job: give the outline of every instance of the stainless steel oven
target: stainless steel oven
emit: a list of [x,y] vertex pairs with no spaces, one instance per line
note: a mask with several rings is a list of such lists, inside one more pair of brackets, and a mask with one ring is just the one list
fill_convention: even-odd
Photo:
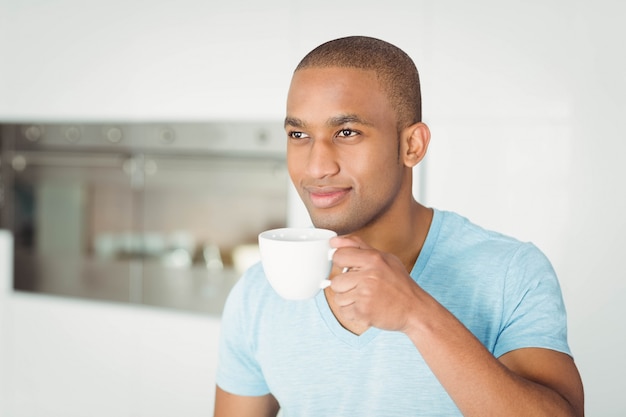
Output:
[[257,259],[256,236],[263,229],[286,225],[288,177],[284,157],[284,134],[279,122],[215,122],[211,123],[39,123],[7,124],[1,125],[0,205],[1,227],[13,231],[15,244],[14,290],[127,303],[135,303],[219,314],[226,295],[244,268]]

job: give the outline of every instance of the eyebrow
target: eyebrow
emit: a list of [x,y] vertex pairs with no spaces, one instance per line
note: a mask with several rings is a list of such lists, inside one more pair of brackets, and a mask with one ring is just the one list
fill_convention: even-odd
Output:
[[[350,123],[353,123],[370,126],[373,124],[355,114],[344,114],[342,115],[334,116],[328,119],[326,123],[328,126],[335,127]],[[306,126],[306,123],[302,120],[298,118],[286,116],[284,123],[284,126],[290,126],[298,128],[302,128]]]
[[305,126],[305,122],[300,119],[292,117],[287,116],[285,119],[284,123],[284,127],[290,126],[298,128],[301,128]]
[[363,119],[355,114],[346,114],[342,115],[339,115],[331,118],[327,121],[327,125],[332,126],[339,126],[350,123],[354,123],[364,125],[371,125],[371,123]]

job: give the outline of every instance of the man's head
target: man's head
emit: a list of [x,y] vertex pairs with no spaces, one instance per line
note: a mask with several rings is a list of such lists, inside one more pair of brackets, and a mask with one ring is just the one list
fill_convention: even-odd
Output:
[[314,49],[304,57],[297,67],[296,71],[306,68],[315,67],[339,67],[354,68],[373,71],[387,94],[390,102],[397,114],[399,129],[421,121],[421,96],[419,75],[413,60],[403,51],[390,43],[375,38],[360,36],[351,36],[330,41],[323,44]]
[[419,121],[419,88],[416,68],[409,57],[390,44],[372,38],[344,38],[320,46],[305,57],[294,73],[288,95],[285,123],[288,138],[287,161],[290,176],[311,217],[315,226],[334,230],[340,234],[371,232],[380,235],[381,230],[393,230],[409,221],[409,209],[412,205],[412,169],[424,156],[430,136],[427,126]]

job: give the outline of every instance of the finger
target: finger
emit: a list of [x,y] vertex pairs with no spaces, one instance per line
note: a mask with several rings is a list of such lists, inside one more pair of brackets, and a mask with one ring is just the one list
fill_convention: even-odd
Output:
[[339,294],[345,294],[356,289],[361,278],[354,272],[347,271],[349,272],[344,273],[334,276],[331,280],[330,286],[334,293]]
[[[346,239],[337,240],[337,246],[335,246],[331,240],[331,246],[333,246],[332,259],[333,268],[337,269],[335,273],[345,273],[354,268],[353,259],[358,256],[359,248],[354,241]],[[353,256],[349,256],[351,251]]]
[[334,268],[335,267],[340,271],[345,271],[346,267],[349,271],[363,271],[374,268],[380,268],[384,261],[384,254],[374,249],[368,248],[368,249],[352,247],[346,247],[338,248],[334,254],[332,260]]
[[345,236],[340,236],[332,238],[330,242],[331,246],[335,248],[353,247],[363,249],[370,249],[369,245],[368,245],[360,238],[356,236],[344,235]]
[[[353,312],[349,314],[346,314],[347,311],[354,311],[355,300],[351,297],[343,296],[340,294],[335,294],[335,301],[336,305],[340,307],[343,315],[348,317],[353,320],[355,316]],[[347,308],[352,307],[351,310]]]

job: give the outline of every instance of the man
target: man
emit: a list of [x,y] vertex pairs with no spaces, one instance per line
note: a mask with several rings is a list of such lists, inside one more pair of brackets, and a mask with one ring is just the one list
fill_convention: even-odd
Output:
[[308,54],[295,70],[288,95],[285,124],[288,140],[287,159],[290,176],[316,227],[332,229],[340,235],[331,242],[335,248],[331,286],[309,301],[283,301],[268,285],[260,265],[250,268],[233,290],[224,311],[217,383],[215,417],[275,416],[280,407],[284,416],[583,416],[583,387],[566,341],[566,319],[559,286],[550,264],[535,246],[482,229],[456,214],[424,207],[412,197],[412,170],[424,157],[431,137],[428,127],[422,123],[419,78],[414,63],[404,52],[386,42],[366,37],[348,37],[325,43]]

